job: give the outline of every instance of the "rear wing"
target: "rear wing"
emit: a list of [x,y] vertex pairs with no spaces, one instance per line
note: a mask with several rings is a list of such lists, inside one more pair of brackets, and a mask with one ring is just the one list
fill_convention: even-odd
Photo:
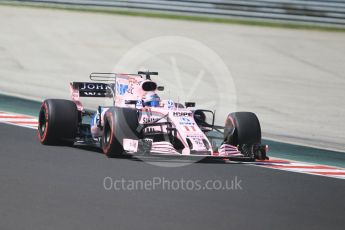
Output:
[[131,74],[111,73],[91,73],[89,77],[92,82],[71,82],[71,87],[75,94],[77,92],[79,97],[112,97],[114,94],[114,86],[116,83],[116,79],[118,78],[141,77],[143,76],[136,74]]
[[99,72],[91,73],[89,77],[90,77],[90,80],[95,81],[113,82],[115,81],[117,77],[124,78],[136,77],[145,78],[143,77],[144,75],[146,80],[151,80],[151,76],[154,75],[158,76],[158,72],[142,71],[138,71],[138,73],[136,74],[117,73],[103,73]]
[[142,78],[142,76],[138,74],[133,74],[115,73],[106,73],[94,72],[96,73],[91,73],[89,77],[90,79],[90,80],[98,82],[110,82],[115,83],[116,79],[119,78],[123,78],[138,77]]
[[71,85],[73,91],[78,94],[79,97],[112,97],[113,93],[114,84],[99,83],[93,82],[72,82]]
[[[144,85],[152,85],[152,83],[145,83],[141,86],[139,83],[146,80],[150,80],[150,75],[158,75],[158,72],[139,71],[138,74],[111,73],[91,73],[89,77],[92,82],[70,82],[70,90],[73,101],[77,104],[78,110],[82,110],[83,107],[80,101],[80,97],[95,97],[102,98],[109,97],[109,98],[113,97],[115,104],[115,96],[121,100],[121,97],[127,97],[125,99],[132,99],[128,97],[135,96],[134,90],[138,87],[144,87]],[[157,86],[154,82],[155,88],[157,88]]]
[[80,100],[80,97],[96,97],[98,98],[113,97],[113,94],[114,84],[110,84],[93,82],[71,82],[70,85],[70,89],[71,97],[72,101],[76,104],[77,108],[79,111],[83,111],[83,106]]
[[91,73],[89,77],[90,77],[90,80],[95,81],[109,82],[113,82],[117,79],[115,78],[128,78],[139,77],[144,79],[144,75],[147,80],[151,80],[151,76],[154,75],[158,75],[158,72],[140,71],[138,71],[138,74],[134,74],[118,73],[101,73],[99,72]]

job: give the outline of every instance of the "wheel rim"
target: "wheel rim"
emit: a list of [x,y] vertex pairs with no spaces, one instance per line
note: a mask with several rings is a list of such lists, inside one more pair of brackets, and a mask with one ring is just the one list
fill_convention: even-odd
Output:
[[111,139],[112,132],[109,122],[105,122],[104,131],[103,141],[104,145],[106,148],[110,146],[109,145],[111,141],[112,137]]
[[106,144],[108,144],[110,140],[110,132],[111,134],[109,126],[106,130],[105,135],[105,140]]
[[108,155],[111,147],[112,138],[113,132],[112,134],[111,126],[107,120],[105,122],[104,129],[102,145],[103,151],[106,155]]
[[45,109],[41,109],[39,116],[39,124],[38,129],[41,136],[41,138],[44,134],[46,130],[46,113]]

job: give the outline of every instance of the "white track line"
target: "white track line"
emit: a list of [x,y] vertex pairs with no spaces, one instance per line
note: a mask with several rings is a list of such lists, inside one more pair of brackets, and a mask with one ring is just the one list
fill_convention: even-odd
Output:
[[0,122],[25,127],[35,129],[37,129],[38,123],[38,118],[31,116],[19,114],[10,113],[2,111],[0,111]]

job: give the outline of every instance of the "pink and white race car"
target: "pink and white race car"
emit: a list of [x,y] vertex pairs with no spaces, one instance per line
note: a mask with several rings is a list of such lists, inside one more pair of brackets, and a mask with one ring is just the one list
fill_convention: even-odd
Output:
[[[162,156],[187,157],[216,158],[245,161],[252,161],[256,159],[267,159],[267,146],[261,144],[261,131],[260,124],[256,115],[250,112],[238,112],[230,113],[226,119],[225,126],[218,126],[214,124],[214,111],[199,109],[194,109],[196,103],[188,102],[183,105],[170,100],[161,100],[157,93],[165,89],[151,80],[151,76],[159,74],[155,72],[138,72],[138,74],[92,73],[90,77],[91,82],[70,82],[72,100],[48,99],[43,102],[39,114],[38,138],[41,143],[47,145],[71,145],[75,144],[92,145],[101,148],[104,154],[109,157],[150,155],[151,156]],[[80,97],[101,97],[111,99],[112,106],[99,106],[96,111],[89,111],[83,108]]]

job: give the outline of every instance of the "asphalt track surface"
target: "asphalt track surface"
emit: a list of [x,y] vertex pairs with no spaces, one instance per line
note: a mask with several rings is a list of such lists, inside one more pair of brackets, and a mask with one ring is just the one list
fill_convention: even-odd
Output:
[[[19,229],[143,229],[303,229],[343,229],[345,222],[343,215],[345,208],[343,193],[345,189],[345,181],[336,179],[274,170],[250,165],[203,163],[174,168],[160,167],[143,162],[130,159],[109,159],[97,151],[77,148],[44,146],[39,144],[34,130],[4,124],[0,124],[0,138],[1,142],[0,159],[0,230]],[[211,179],[230,180],[236,177],[240,180],[242,189],[225,191],[184,191],[180,189],[175,191],[158,189],[149,191],[140,190],[126,191],[105,190],[103,186],[104,177],[123,178],[130,180],[152,180],[155,176],[171,180],[206,180]]]

